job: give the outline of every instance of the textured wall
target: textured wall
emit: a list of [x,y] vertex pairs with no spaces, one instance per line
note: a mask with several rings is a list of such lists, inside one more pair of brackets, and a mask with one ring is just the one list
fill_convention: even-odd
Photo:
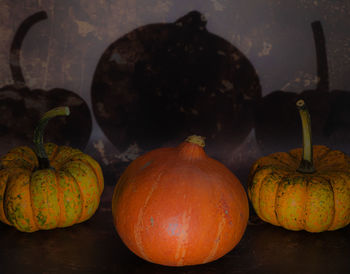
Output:
[[[43,10],[47,12],[48,19],[34,25],[23,41],[21,52],[21,65],[27,87],[48,90],[55,88],[63,88],[79,95],[87,101],[92,115],[91,87],[96,67],[102,55],[112,43],[137,28],[152,23],[172,23],[190,11],[196,10],[203,14],[207,21],[206,27],[209,32],[224,39],[240,50],[249,60],[255,69],[259,78],[263,97],[275,90],[299,92],[303,90],[317,88],[316,58],[314,41],[310,23],[316,20],[321,20],[325,34],[329,72],[330,89],[350,90],[350,1],[296,0],[277,1],[273,0],[234,0],[230,1],[218,0],[199,0],[193,1],[177,0],[150,0],[146,1],[136,0],[100,0],[96,1],[78,0],[71,1],[65,0],[22,0],[0,0],[0,87],[13,83],[9,67],[9,50],[15,32],[23,20],[36,12]],[[129,150],[121,151],[107,139],[93,116],[93,130],[87,150],[103,163],[114,167],[117,172],[123,169],[127,162],[143,152],[131,146]],[[261,154],[252,130],[242,142],[235,148],[226,163],[234,170],[239,171],[241,165],[248,165]],[[107,173],[113,174],[113,169],[108,169]]]

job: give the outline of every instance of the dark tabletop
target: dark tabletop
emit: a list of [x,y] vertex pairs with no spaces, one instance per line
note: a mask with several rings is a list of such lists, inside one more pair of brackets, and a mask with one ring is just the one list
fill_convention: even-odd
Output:
[[110,204],[113,188],[112,186],[107,186],[104,192],[99,209],[91,219],[83,223],[68,228],[34,232],[29,234],[20,232],[11,227],[0,223],[0,273],[142,273],[199,273],[203,274],[212,273],[313,273],[350,273],[350,226],[344,228],[337,231],[314,234],[302,231],[298,232],[290,231],[264,223],[257,218],[252,211],[248,227],[241,241],[230,253],[218,260],[204,265],[185,267],[167,267],[150,263],[141,259],[129,251],[118,236],[113,225]]

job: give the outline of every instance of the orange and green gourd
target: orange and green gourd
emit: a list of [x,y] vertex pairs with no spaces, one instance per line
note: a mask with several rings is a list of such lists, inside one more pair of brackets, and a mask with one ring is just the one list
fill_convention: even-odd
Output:
[[94,214],[98,207],[104,186],[103,174],[99,165],[94,159],[78,150],[67,146],[61,146],[51,143],[43,144],[43,132],[46,125],[51,118],[58,116],[69,115],[69,107],[57,107],[44,114],[34,133],[34,141],[35,149],[26,146],[16,147],[0,158],[0,220],[5,223],[14,227],[23,232],[33,232],[39,230],[47,230],[59,227],[67,227],[87,220]]
[[303,134],[303,148],[294,149],[288,152],[278,152],[261,158],[254,163],[250,171],[248,186],[248,195],[255,211],[262,220],[277,226],[281,226],[290,230],[305,230],[311,232],[319,232],[339,229],[349,224],[350,220],[350,157],[338,150],[332,150],[326,146],[318,145],[312,146],[311,137],[311,125],[310,116],[304,101],[299,99],[296,103],[301,119]]
[[130,250],[145,260],[164,265],[177,266],[203,264],[217,259],[223,256],[235,247],[243,236],[248,221],[249,211],[248,200],[245,190],[235,175],[221,163],[207,156],[204,150],[204,138],[197,136],[191,136],[175,148],[161,148],[153,150],[139,157],[130,164],[120,178],[115,188],[112,200],[112,211],[115,227],[120,237]]

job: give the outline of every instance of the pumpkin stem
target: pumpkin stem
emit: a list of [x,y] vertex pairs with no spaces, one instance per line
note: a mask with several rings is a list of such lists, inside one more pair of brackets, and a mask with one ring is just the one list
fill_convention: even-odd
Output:
[[205,137],[200,136],[196,135],[192,135],[188,137],[187,137],[185,141],[191,143],[199,145],[201,147],[205,147]]
[[313,164],[313,152],[312,148],[311,127],[311,121],[309,112],[304,101],[304,100],[301,99],[296,102],[297,110],[298,108],[299,112],[302,124],[303,147],[303,154],[301,162],[299,168],[296,170],[302,173],[311,173],[315,172],[315,170]]
[[34,131],[34,137],[33,141],[35,146],[35,151],[38,158],[39,164],[39,169],[45,169],[50,168],[50,165],[49,160],[44,147],[43,140],[43,136],[44,130],[49,120],[57,116],[68,116],[70,113],[69,107],[63,106],[65,107],[57,107],[45,113],[39,121],[37,126]]

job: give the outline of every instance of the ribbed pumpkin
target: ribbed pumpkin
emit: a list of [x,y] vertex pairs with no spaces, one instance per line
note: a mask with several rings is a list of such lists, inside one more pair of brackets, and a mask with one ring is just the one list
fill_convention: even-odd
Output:
[[204,150],[204,139],[198,136],[192,136],[175,148],[160,148],[149,152],[139,157],[130,164],[120,178],[115,188],[112,203],[112,212],[116,229],[122,240],[130,250],[142,258],[151,262],[164,265],[175,266],[202,264],[218,259],[233,249],[242,237],[247,224],[249,212],[247,196],[243,187],[235,175],[221,163],[207,156]]
[[274,225],[281,226],[290,230],[305,230],[311,232],[319,232],[339,229],[349,224],[350,220],[350,157],[338,150],[332,150],[324,146],[318,145],[312,147],[311,138],[311,125],[309,113],[303,100],[298,100],[296,104],[301,117],[303,132],[303,148],[294,149],[288,152],[280,152],[271,154],[256,161],[251,169],[248,185],[248,195],[257,214],[261,219]]
[[13,226],[21,231],[30,232],[52,229],[58,227],[65,227],[88,220],[95,212],[99,205],[100,197],[104,187],[103,176],[99,164],[93,159],[79,150],[66,146],[58,146],[52,143],[43,144],[43,130],[49,119],[59,115],[69,115],[69,107],[58,107],[46,113],[39,122],[34,134],[35,150],[25,146],[13,148],[0,159],[0,221]]

